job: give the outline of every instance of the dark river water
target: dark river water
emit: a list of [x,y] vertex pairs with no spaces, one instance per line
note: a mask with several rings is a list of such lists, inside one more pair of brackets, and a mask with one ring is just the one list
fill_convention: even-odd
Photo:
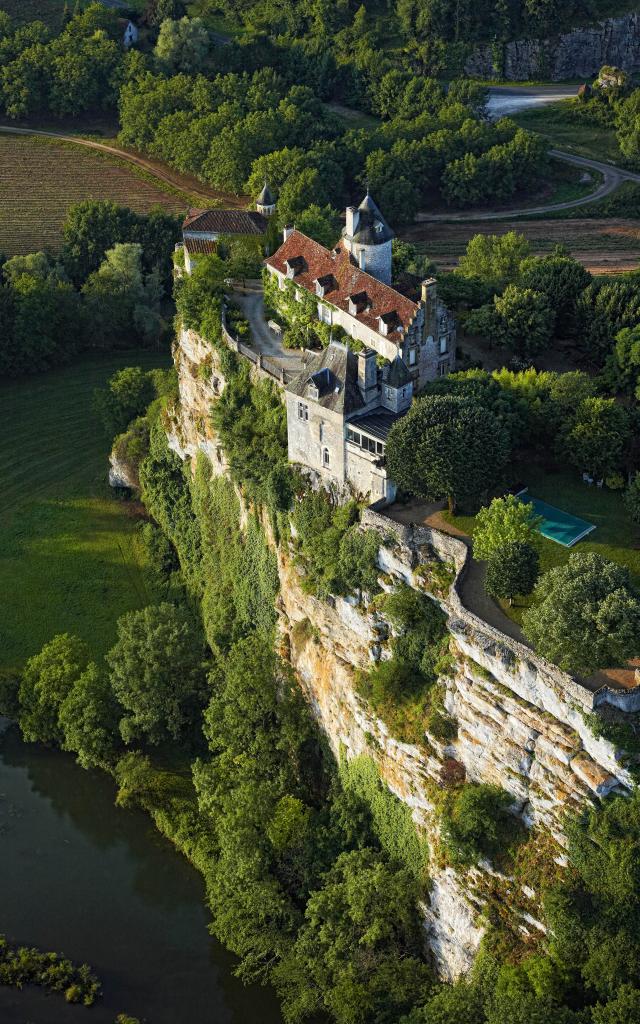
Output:
[[156,831],[145,814],[115,808],[113,783],[107,776],[81,770],[70,756],[22,743],[15,728],[0,736],[0,931],[13,941],[63,953],[75,961],[90,963],[103,983],[104,997],[90,1009],[67,1005],[62,995],[46,995],[34,988],[18,991],[0,986],[0,1023],[9,1024],[113,1024],[116,1013],[127,1013],[153,1024],[282,1024],[275,996],[268,990],[244,987],[233,976],[234,959],[208,935],[204,891],[200,876]]

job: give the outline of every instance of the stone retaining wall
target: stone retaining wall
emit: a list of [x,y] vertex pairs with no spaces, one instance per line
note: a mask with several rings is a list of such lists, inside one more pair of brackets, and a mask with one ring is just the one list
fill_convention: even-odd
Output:
[[[640,685],[622,692],[605,686],[593,691],[581,684],[577,679],[553,665],[530,649],[487,623],[464,606],[461,596],[461,586],[470,558],[469,549],[463,541],[430,527],[418,526],[412,527],[397,523],[375,508],[364,510],[362,517],[363,526],[375,529],[385,536],[392,536],[402,548],[407,549],[406,567],[410,570],[416,549],[423,544],[430,544],[442,560],[454,562],[457,573],[446,602],[447,610],[453,614],[458,633],[473,633],[477,644],[478,636],[486,638],[487,646],[494,645],[495,652],[505,660],[516,660],[527,667],[529,675],[538,675],[552,691],[566,702],[576,704],[585,711],[591,711],[602,704],[607,703],[625,712],[640,711]],[[456,628],[451,630],[456,636]]]

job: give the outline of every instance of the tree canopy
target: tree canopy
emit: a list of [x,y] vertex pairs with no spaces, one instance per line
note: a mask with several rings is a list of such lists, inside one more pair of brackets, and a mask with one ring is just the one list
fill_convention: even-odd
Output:
[[471,505],[496,484],[510,454],[509,436],[496,416],[476,400],[459,396],[428,396],[415,401],[406,416],[393,425],[387,442],[387,464],[390,477],[402,489],[427,500],[447,499],[452,509],[457,503]]

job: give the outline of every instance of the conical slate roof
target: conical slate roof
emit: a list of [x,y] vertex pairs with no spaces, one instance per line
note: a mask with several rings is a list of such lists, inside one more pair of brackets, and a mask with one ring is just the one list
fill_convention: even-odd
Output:
[[257,200],[257,205],[269,206],[274,205],[275,201],[271,192],[268,184],[266,180],[265,181],[264,186]]
[[406,364],[398,353],[391,363],[385,383],[389,386],[395,388],[400,388],[412,382],[412,377]]
[[375,245],[387,242],[396,236],[385,220],[380,210],[368,191],[359,208],[360,216],[357,230],[353,237],[353,241],[365,245]]

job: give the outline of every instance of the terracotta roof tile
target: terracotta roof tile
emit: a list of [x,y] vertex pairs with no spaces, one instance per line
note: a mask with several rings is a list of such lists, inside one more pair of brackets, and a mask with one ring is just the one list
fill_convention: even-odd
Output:
[[185,247],[189,255],[208,255],[217,252],[217,241],[200,238],[185,237],[184,242]]
[[254,211],[239,210],[215,209],[213,210],[190,210],[183,223],[183,231],[209,233],[255,235],[262,235],[267,231],[268,220],[261,214]]
[[358,268],[341,244],[333,252],[298,231],[294,230],[276,252],[266,260],[266,264],[286,276],[287,270],[286,262],[304,268],[293,277],[293,283],[316,295],[316,280],[332,276],[336,286],[327,292],[327,302],[349,313],[349,299],[365,293],[368,304],[354,315],[354,319],[380,334],[379,317],[395,313],[397,319],[386,338],[399,344],[418,312],[419,305],[389,286]]

